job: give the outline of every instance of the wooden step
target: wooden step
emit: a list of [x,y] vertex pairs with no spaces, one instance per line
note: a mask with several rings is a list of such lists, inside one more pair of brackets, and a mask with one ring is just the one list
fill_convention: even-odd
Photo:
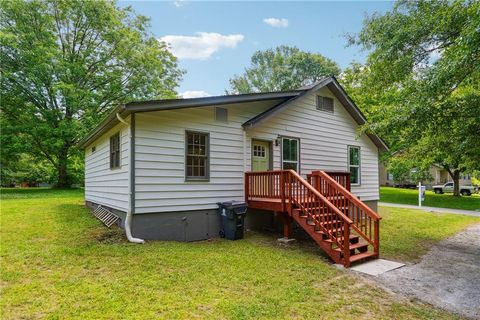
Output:
[[377,255],[376,253],[372,252],[363,252],[365,253],[361,253],[350,256],[350,257],[349,261],[352,263],[358,261],[372,257],[376,257]]
[[[313,216],[319,218],[323,217],[325,219],[323,220],[328,220],[328,218],[335,218],[336,216],[336,214],[332,212],[333,213],[316,214],[311,216]],[[307,214],[302,211],[303,210],[298,209],[294,209],[294,213],[303,218],[307,217]]]
[[[359,250],[363,248],[368,248],[368,243],[362,242],[357,242],[359,243],[354,243],[349,245],[349,250],[359,249]],[[340,252],[342,252],[342,249],[340,248],[336,248],[333,250]]]
[[[359,241],[359,236],[353,235],[351,233],[349,237],[350,243],[358,243]],[[330,239],[326,239],[323,241],[333,243],[333,240]],[[343,236],[338,238],[341,243],[343,240]]]
[[[337,232],[343,232],[344,230],[344,229],[342,226],[341,228],[334,229],[330,229],[328,230],[334,233]],[[315,230],[316,233],[320,234],[324,234],[324,232],[320,230]]]

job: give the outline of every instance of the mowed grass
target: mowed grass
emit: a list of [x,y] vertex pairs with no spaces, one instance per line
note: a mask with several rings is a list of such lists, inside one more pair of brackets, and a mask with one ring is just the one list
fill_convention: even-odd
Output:
[[[121,229],[108,230],[99,223],[83,205],[83,195],[81,190],[66,192],[44,190],[45,196],[37,197],[38,193],[21,191],[2,193],[9,196],[1,201],[1,295],[0,306],[2,319],[404,319],[453,319],[453,315],[417,302],[412,302],[384,291],[356,276],[336,268],[324,260],[315,246],[299,244],[288,248],[277,245],[274,236],[249,233],[245,240],[235,241],[217,240],[192,243],[160,242],[150,241],[143,245],[131,244],[125,241]],[[388,217],[382,226],[386,228]]]
[[480,218],[470,216],[454,214],[432,213],[421,210],[387,207],[379,207],[379,213],[382,217],[380,224],[380,253],[383,258],[391,259],[404,262],[416,262],[428,251],[431,246],[440,241],[454,235],[474,223],[480,223]]
[[[424,206],[470,210],[476,210],[480,211],[480,194],[475,194],[468,196],[454,197],[451,193],[447,194],[436,194],[432,191],[426,191],[425,201],[423,203]],[[380,201],[384,202],[405,204],[418,205],[418,190],[387,187],[380,187]]]

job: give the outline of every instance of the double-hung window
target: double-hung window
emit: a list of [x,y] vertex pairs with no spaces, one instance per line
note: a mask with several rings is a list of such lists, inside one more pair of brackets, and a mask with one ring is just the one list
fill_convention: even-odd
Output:
[[292,169],[298,172],[299,170],[299,140],[294,138],[290,138],[282,137],[282,169]]
[[113,169],[120,168],[120,135],[121,134],[117,133],[110,137],[110,169]]
[[200,132],[186,131],[186,152],[185,154],[186,172],[185,176],[186,180],[209,180],[209,134]]
[[353,146],[349,146],[348,149],[348,166],[350,173],[350,181],[352,185],[359,185],[360,183],[360,176],[361,172],[360,167],[360,147]]

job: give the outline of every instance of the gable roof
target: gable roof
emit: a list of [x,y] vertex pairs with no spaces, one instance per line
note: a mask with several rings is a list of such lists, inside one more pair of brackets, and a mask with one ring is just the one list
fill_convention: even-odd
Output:
[[[294,101],[310,93],[318,90],[323,87],[327,87],[343,105],[347,111],[359,125],[363,125],[367,123],[366,118],[361,111],[350,98],[341,85],[340,85],[335,77],[331,76],[321,80],[312,85],[304,87],[305,89],[298,95],[284,102],[274,106],[261,113],[245,122],[242,126],[245,128],[250,128],[254,127],[290,105]],[[375,134],[366,134],[380,150],[384,151],[388,150],[388,147],[384,141]]]
[[[264,101],[270,108],[242,124],[244,128],[248,128],[253,127],[285,108],[293,101],[311,92],[313,92],[325,86],[327,86],[345,107],[358,124],[362,125],[366,123],[365,117],[337,81],[335,77],[326,77],[315,83],[296,90],[276,92],[258,93],[204,97],[200,98],[178,99],[169,99],[132,102],[119,106],[111,111],[102,122],[81,140],[77,144],[77,148],[84,148],[116,125],[120,123],[117,114],[124,118],[132,113],[147,112],[178,109],[233,104],[238,104]],[[388,150],[388,148],[381,138],[373,134],[367,134],[370,138],[379,149],[384,150]]]

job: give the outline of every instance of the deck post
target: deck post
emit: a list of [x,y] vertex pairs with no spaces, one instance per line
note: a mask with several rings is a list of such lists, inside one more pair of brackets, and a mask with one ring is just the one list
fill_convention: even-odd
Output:
[[379,257],[379,235],[379,225],[380,221],[379,220],[375,220],[374,223],[374,252],[376,253],[377,257],[378,259]]
[[282,211],[285,212],[286,212],[286,203],[285,184],[284,173],[281,173],[280,176],[280,184],[279,189],[280,187],[280,193],[282,204]]
[[249,191],[250,193],[249,186],[249,176],[246,171],[244,174],[244,185],[245,201],[248,205]]
[[344,265],[346,268],[350,267],[350,224],[346,222],[344,222],[344,226],[343,243]]
[[284,238],[287,239],[291,238],[292,234],[292,225],[293,219],[287,213],[283,213],[282,216],[282,218],[284,226]]

